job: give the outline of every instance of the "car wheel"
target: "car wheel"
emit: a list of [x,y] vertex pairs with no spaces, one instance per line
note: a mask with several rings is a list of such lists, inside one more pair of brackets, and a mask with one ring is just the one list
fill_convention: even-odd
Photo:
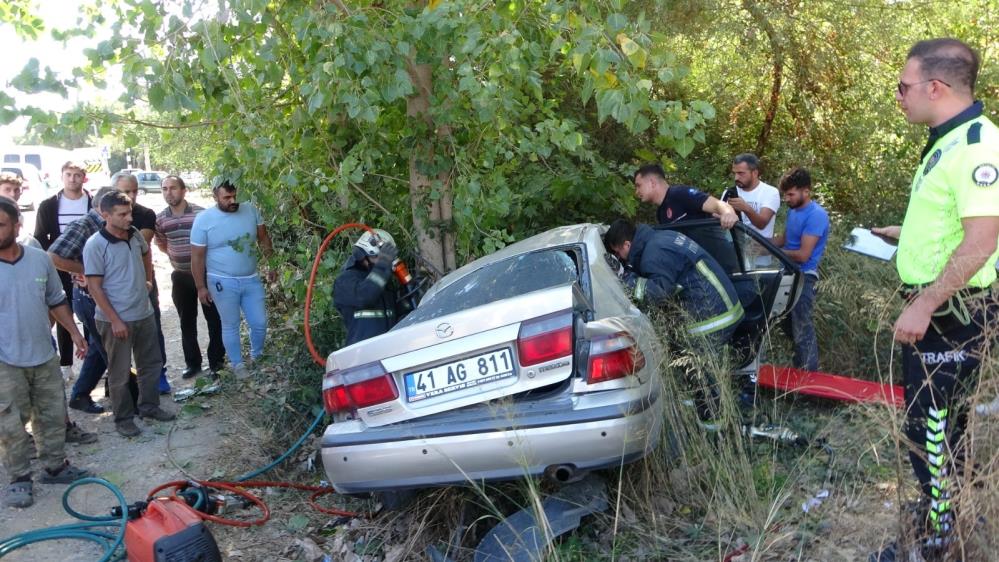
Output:
[[147,190],[144,188],[139,188],[137,193],[140,195],[145,195],[147,194]]

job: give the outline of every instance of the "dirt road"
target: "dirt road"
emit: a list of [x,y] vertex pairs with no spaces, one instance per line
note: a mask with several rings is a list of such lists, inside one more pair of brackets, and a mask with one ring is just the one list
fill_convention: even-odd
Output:
[[[70,417],[87,430],[98,434],[99,442],[89,445],[67,445],[67,454],[72,463],[85,468],[119,486],[129,502],[145,499],[147,492],[156,485],[185,477],[169,457],[186,470],[200,476],[212,475],[214,462],[220,456],[217,439],[222,431],[219,398],[204,399],[184,408],[167,396],[162,397],[164,407],[180,413],[171,435],[171,423],[136,421],[144,432],[139,438],[125,439],[116,433],[102,383],[93,394],[94,399],[108,410],[104,414],[90,415],[70,409]],[[0,533],[4,537],[29,530],[75,521],[62,508],[61,501],[66,485],[42,485],[37,479],[42,468],[36,465],[32,467],[36,478],[34,487],[35,505],[27,509],[0,509]],[[161,295],[160,301],[168,361],[168,377],[175,392],[193,386],[195,379],[183,380],[179,372],[184,368],[178,316],[171,300],[170,265],[166,255],[154,248],[153,252],[156,276]],[[31,561],[46,560],[91,561],[99,558],[99,548],[83,541],[61,541],[27,547],[4,559]],[[106,514],[115,500],[99,487],[89,486],[73,494],[73,507],[82,513]],[[159,193],[139,196],[139,202],[159,212],[165,205]],[[199,318],[199,336],[204,354],[207,345],[207,331],[203,319]],[[212,204],[210,199],[194,193],[189,199],[206,207]],[[34,212],[25,214],[25,228],[32,233],[34,226]],[[0,482],[9,482],[8,476],[0,466]],[[67,393],[75,381],[66,381]],[[78,359],[74,368],[78,374],[80,363]],[[167,447],[169,433],[170,454]]]

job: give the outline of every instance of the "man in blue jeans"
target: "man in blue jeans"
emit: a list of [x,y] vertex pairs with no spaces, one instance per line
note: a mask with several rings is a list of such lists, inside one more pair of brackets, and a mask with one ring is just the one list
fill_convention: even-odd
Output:
[[[240,325],[244,314],[250,331],[250,360],[256,360],[262,355],[267,326],[264,288],[258,273],[258,248],[268,257],[272,251],[271,241],[259,212],[252,203],[237,203],[237,187],[227,180],[214,187],[213,194],[217,206],[205,210],[195,218],[190,234],[192,272],[200,301],[204,304],[214,303],[220,315],[222,327],[222,341],[236,377],[242,379],[250,375],[241,351]],[[274,272],[268,277],[273,280]]]
[[774,244],[780,247],[785,254],[799,264],[803,273],[804,287],[791,315],[791,328],[794,344],[794,367],[814,371],[818,370],[818,344],[812,317],[812,312],[816,295],[816,284],[818,280],[818,268],[828,240],[830,225],[828,215],[823,207],[811,199],[812,184],[809,171],[795,166],[780,179],[779,188],[790,210],[784,234],[774,237]]

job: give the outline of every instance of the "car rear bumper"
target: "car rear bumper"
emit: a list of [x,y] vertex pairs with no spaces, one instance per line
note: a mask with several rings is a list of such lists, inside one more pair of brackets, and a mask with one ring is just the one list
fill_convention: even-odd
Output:
[[572,465],[577,470],[590,470],[628,463],[646,455],[658,444],[662,422],[657,394],[630,403],[590,408],[583,411],[549,411],[530,413],[512,418],[501,416],[464,424],[455,416],[435,424],[404,423],[376,428],[365,428],[363,422],[353,420],[334,424],[327,428],[322,441],[322,458],[328,478],[340,493],[355,493],[511,479],[542,474],[551,465]]

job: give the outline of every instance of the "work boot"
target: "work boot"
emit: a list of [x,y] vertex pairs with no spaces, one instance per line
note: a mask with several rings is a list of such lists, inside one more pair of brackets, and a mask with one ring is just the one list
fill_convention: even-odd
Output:
[[139,435],[143,432],[135,425],[133,418],[126,419],[115,422],[115,427],[117,432],[124,437],[134,437]]
[[68,422],[66,426],[66,431],[65,442],[67,443],[88,444],[96,442],[98,439],[96,434],[85,431],[74,422]]
[[94,402],[89,395],[80,395],[69,400],[68,405],[70,408],[90,414],[99,414],[104,412],[104,408]]
[[139,413],[139,417],[143,419],[152,419],[158,421],[171,421],[175,419],[176,415],[165,410],[157,406],[153,409]]

